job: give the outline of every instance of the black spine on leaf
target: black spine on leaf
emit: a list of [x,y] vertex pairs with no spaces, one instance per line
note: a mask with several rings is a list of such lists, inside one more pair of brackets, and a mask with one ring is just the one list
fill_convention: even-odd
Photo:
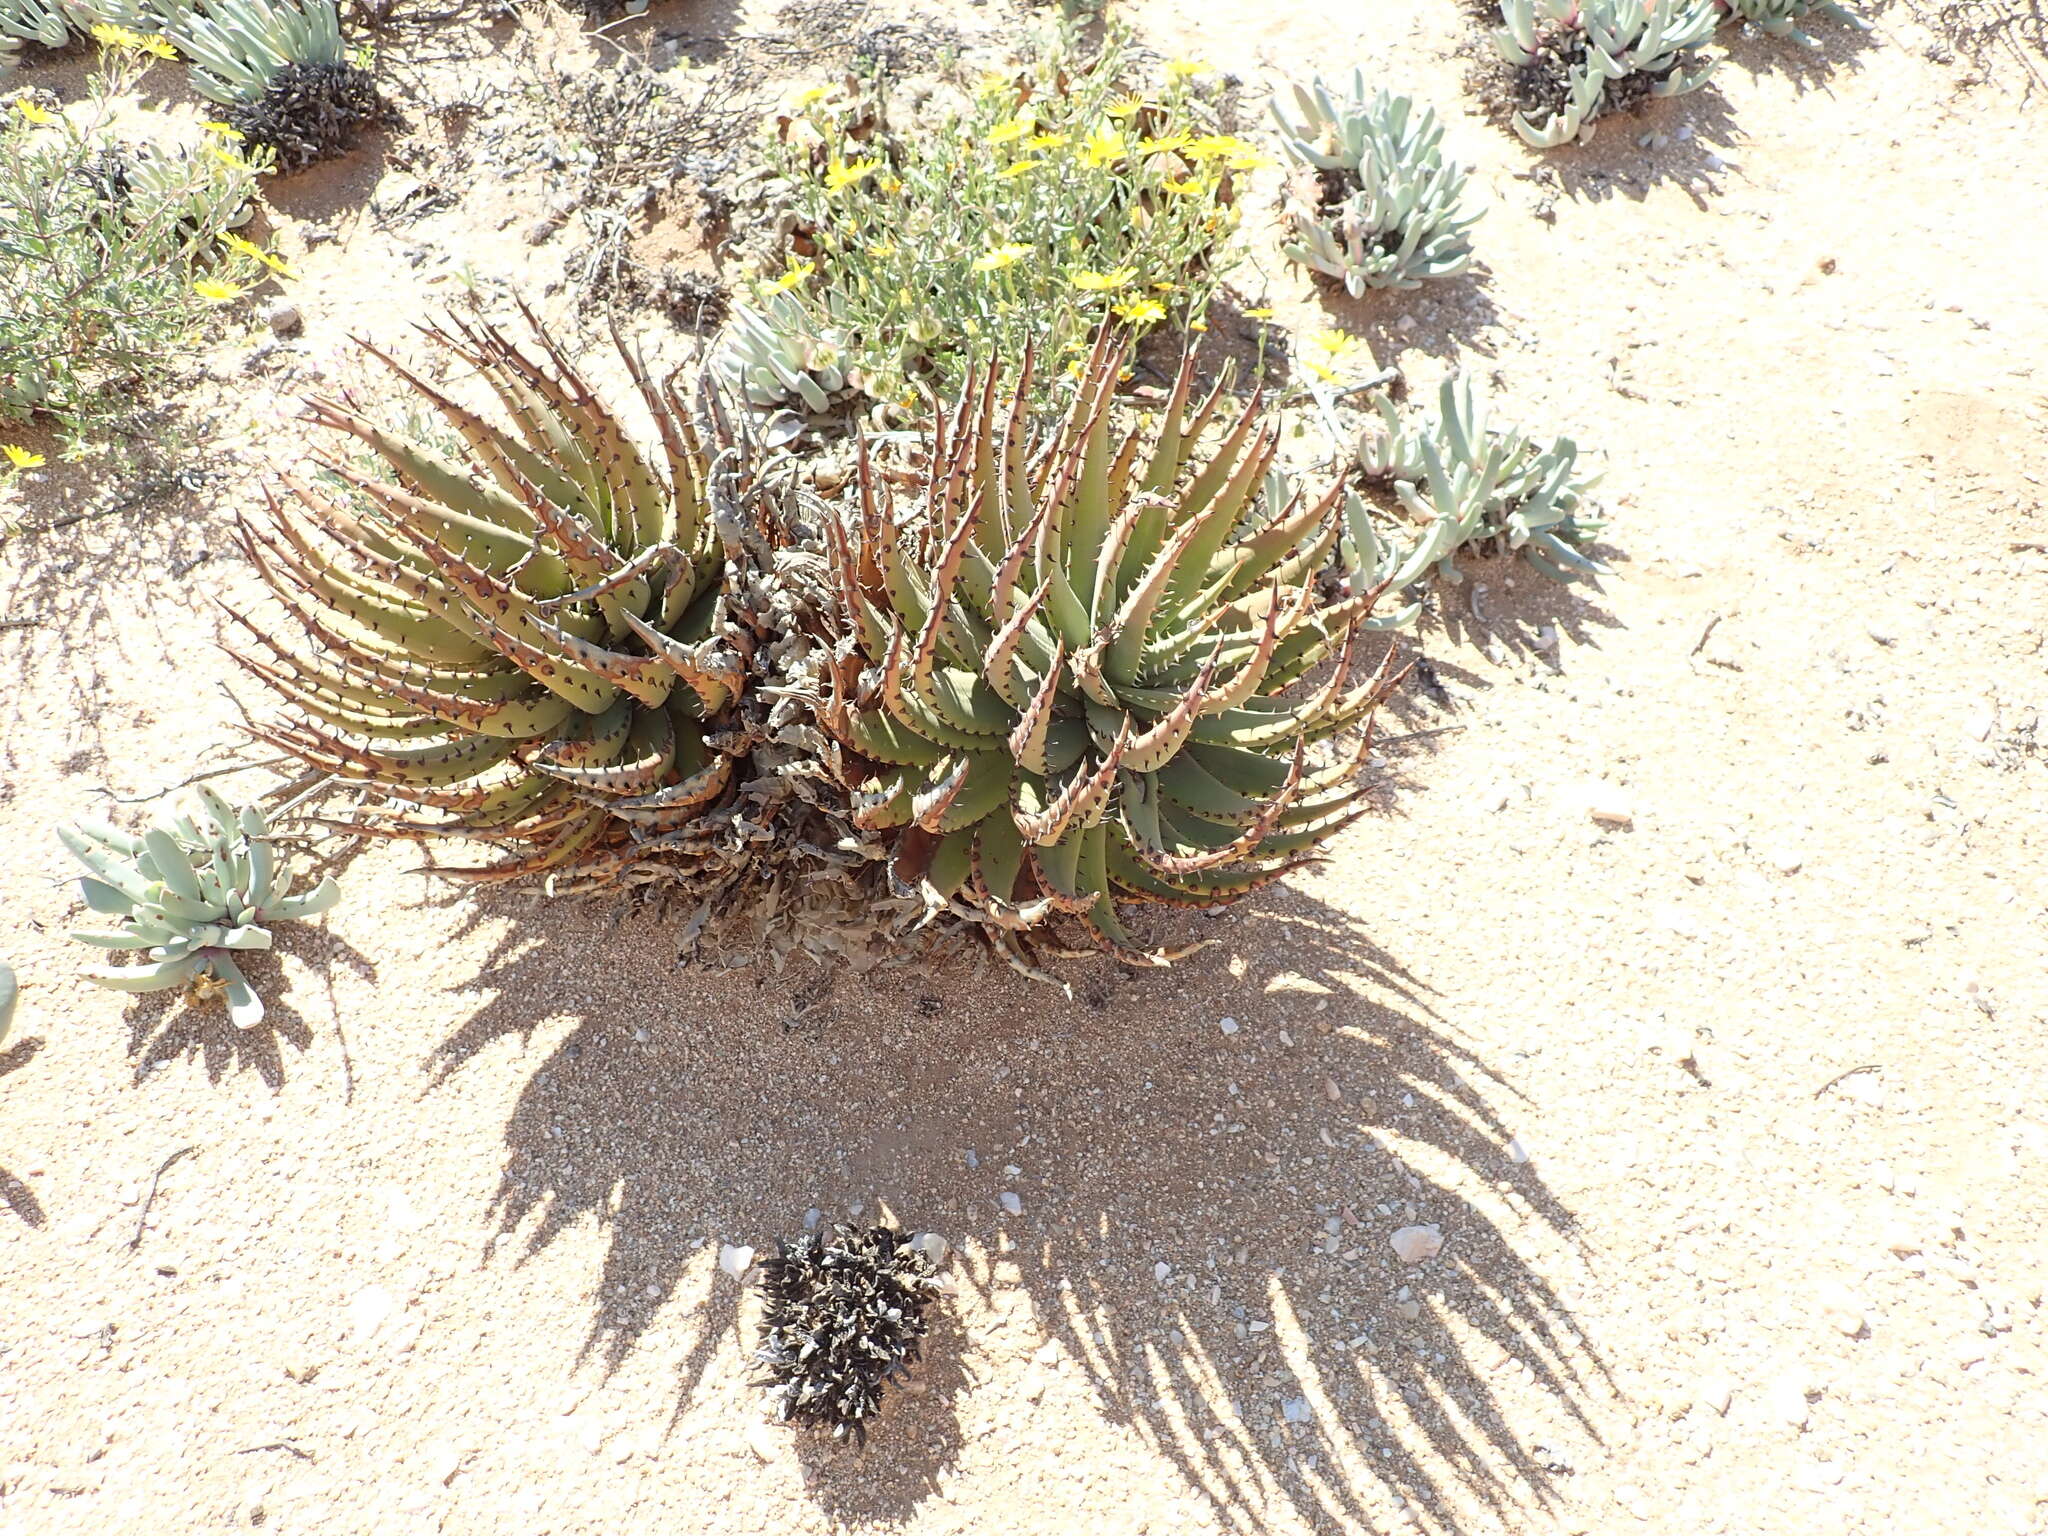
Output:
[[363,128],[389,123],[391,114],[368,71],[347,63],[292,63],[281,69],[256,101],[228,109],[225,120],[251,144],[274,148],[279,171],[288,171],[347,152]]
[[838,1225],[829,1236],[813,1233],[778,1245],[778,1254],[762,1262],[765,1309],[762,1344],[756,1355],[768,1368],[769,1397],[780,1420],[832,1431],[834,1436],[864,1443],[868,1420],[878,1411],[885,1386],[908,1377],[908,1367],[919,1359],[928,1324],[922,1313],[940,1286],[927,1253],[893,1228]]

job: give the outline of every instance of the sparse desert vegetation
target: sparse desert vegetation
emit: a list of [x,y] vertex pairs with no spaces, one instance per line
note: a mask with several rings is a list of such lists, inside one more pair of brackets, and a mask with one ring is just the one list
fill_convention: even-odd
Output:
[[0,1267],[19,1322],[0,1354],[0,1532],[1014,1531],[1037,1533],[2048,1531],[2048,1162],[2043,753],[2048,320],[2023,279],[2048,220],[2039,17],[1917,0],[1393,0],[1370,15],[1236,0],[634,0],[0,0]]

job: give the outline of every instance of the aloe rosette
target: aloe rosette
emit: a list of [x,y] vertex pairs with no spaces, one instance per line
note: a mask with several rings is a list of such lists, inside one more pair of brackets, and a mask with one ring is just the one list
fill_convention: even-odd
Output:
[[490,420],[382,353],[374,351],[451,429],[451,452],[379,425],[333,399],[309,402],[315,420],[357,440],[380,475],[332,454],[321,461],[349,495],[340,500],[293,476],[265,527],[244,521],[242,544],[306,642],[239,658],[296,707],[297,718],[259,729],[263,738],[399,807],[364,813],[355,829],[397,837],[482,839],[516,851],[506,861],[450,872],[494,881],[533,874],[602,882],[649,864],[691,860],[694,824],[732,785],[733,761],[712,744],[743,686],[741,659],[713,635],[725,561],[706,501],[699,441],[671,380],[657,387],[640,359],[621,343],[626,368],[658,430],[658,445],[643,450],[536,323],[537,357],[486,325],[425,333],[494,392],[508,426]]
[[[1205,452],[1198,442],[1221,415],[1222,386],[1193,404],[1193,359],[1185,361],[1155,426],[1118,430],[1110,403],[1127,351],[1105,331],[1084,369],[1065,422],[1041,442],[1028,425],[1031,361],[1006,388],[985,368],[932,436],[923,504],[898,514],[883,478],[862,458],[856,511],[828,526],[850,650],[866,663],[825,710],[825,726],[866,769],[853,788],[856,824],[896,830],[894,876],[988,925],[1015,959],[1019,937],[1064,915],[1077,920],[1097,946],[1143,963],[1170,957],[1140,950],[1118,912],[1120,903],[1221,904],[1285,876],[1361,813],[1355,758],[1318,745],[1365,721],[1389,683],[1387,669],[1354,686],[1350,663],[1376,592],[1326,597],[1322,569],[1342,533],[1342,489],[1278,505],[1268,488],[1280,430],[1254,397]],[[1320,666],[1328,677],[1293,697],[1289,691]]]
[[265,812],[255,805],[236,808],[203,784],[194,811],[135,836],[95,821],[60,830],[59,837],[88,871],[79,888],[88,908],[117,920],[111,928],[73,931],[74,941],[105,950],[139,953],[140,963],[87,970],[85,977],[101,987],[141,994],[185,985],[201,995],[224,994],[234,1024],[246,1028],[261,1022],[265,1007],[232,957],[238,952],[270,950],[273,924],[311,917],[332,908],[340,897],[335,881],[326,876],[305,894],[292,895],[290,872],[278,855]]

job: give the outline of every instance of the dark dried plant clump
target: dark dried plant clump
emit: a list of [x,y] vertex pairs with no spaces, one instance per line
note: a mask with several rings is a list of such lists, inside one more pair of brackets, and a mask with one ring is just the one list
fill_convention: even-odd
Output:
[[367,70],[345,63],[291,63],[279,70],[261,95],[249,103],[227,107],[224,119],[251,144],[274,148],[279,170],[289,171],[345,153],[363,130],[389,123],[392,114]]
[[778,1246],[778,1255],[762,1262],[765,1307],[762,1344],[756,1357],[766,1364],[768,1395],[779,1420],[831,1431],[834,1437],[862,1442],[889,1383],[906,1379],[929,1327],[923,1312],[941,1286],[926,1250],[893,1228],[837,1225],[829,1236],[814,1232]]

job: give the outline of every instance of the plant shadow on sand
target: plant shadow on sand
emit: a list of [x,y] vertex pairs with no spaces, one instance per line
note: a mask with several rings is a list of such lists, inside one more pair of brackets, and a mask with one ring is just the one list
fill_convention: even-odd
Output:
[[[767,1248],[817,1206],[828,1220],[884,1206],[902,1225],[950,1236],[961,1320],[936,1327],[918,1392],[895,1397],[865,1453],[819,1441],[797,1452],[813,1497],[854,1525],[901,1519],[937,1488],[964,1443],[956,1396],[1007,1359],[1017,1400],[976,1403],[976,1417],[1034,1414],[1040,1391],[1081,1394],[1080,1420],[1134,1429],[1180,1469],[1185,1502],[1230,1530],[1258,1530],[1283,1506],[1318,1528],[1359,1530],[1397,1493],[1428,1527],[1447,1528],[1450,1483],[1507,1519],[1552,1499],[1550,1464],[1505,1418],[1488,1379],[1497,1367],[1527,1375],[1588,1435],[1607,1374],[1530,1247],[1576,1262],[1572,1219],[1532,1166],[1512,1164],[1496,1102],[1513,1093],[1431,1007],[1431,990],[1332,909],[1293,887],[1271,891],[1240,915],[1186,924],[1215,942],[1165,977],[1099,960],[1068,966],[1074,994],[966,961],[866,973],[672,969],[674,927],[651,913],[551,906],[540,934],[530,904],[486,896],[474,918],[509,924],[476,986],[490,998],[438,1048],[434,1091],[458,1091],[462,1063],[551,1014],[550,1049],[509,1116],[494,1244],[528,1257],[590,1220],[609,1240],[585,1352],[615,1371],[671,1300],[691,1302],[675,1372],[679,1416],[748,1312],[702,1257],[722,1239]],[[1393,1259],[1390,1232],[1431,1222],[1444,1232],[1443,1253],[1413,1269]],[[604,967],[564,976],[564,954],[596,952]]]
[[[5,1204],[26,1226],[42,1229],[47,1223],[47,1214],[33,1189],[22,1178],[0,1164],[0,1204]],[[4,1078],[28,1065],[44,1046],[41,1038],[31,1038],[18,1041],[0,1054],[0,1078]]]

